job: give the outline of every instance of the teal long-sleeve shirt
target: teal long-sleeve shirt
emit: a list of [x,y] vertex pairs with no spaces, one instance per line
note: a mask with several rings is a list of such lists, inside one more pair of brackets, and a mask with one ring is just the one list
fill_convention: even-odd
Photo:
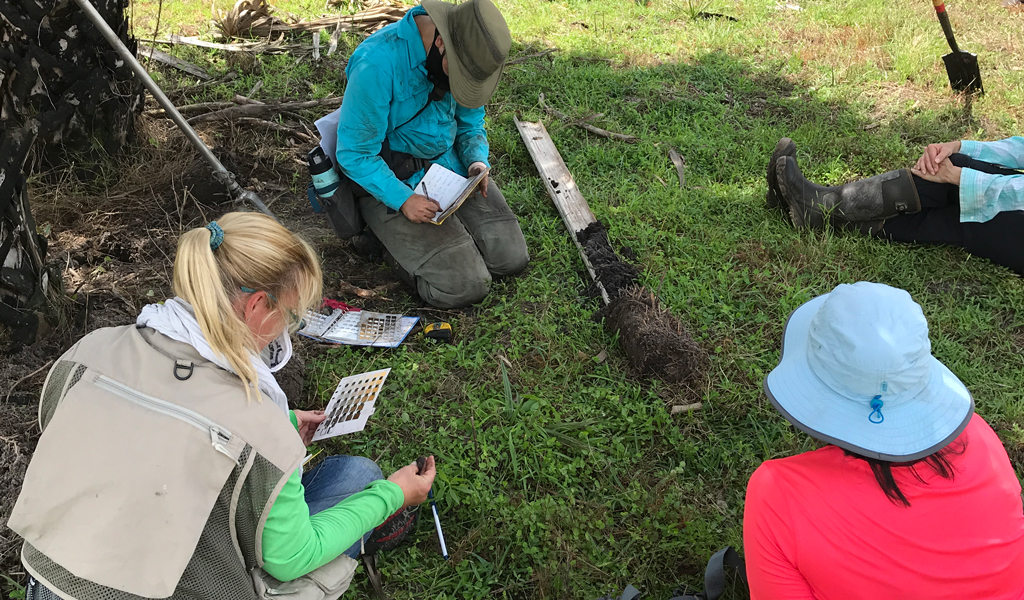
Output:
[[426,54],[414,17],[426,14],[422,6],[410,9],[402,20],[387,26],[364,40],[353,53],[346,70],[348,81],[340,111],[337,139],[336,163],[349,178],[390,208],[398,210],[412,194],[423,175],[422,170],[405,181],[399,180],[379,155],[383,141],[387,139],[392,150],[428,159],[466,177],[469,165],[479,161],[488,166],[489,145],[484,127],[485,108],[470,109],[457,104],[449,92],[417,114],[426,105],[433,86],[428,80],[425,66]]
[[[961,222],[985,222],[992,219],[1000,212],[1024,210],[1024,175],[997,175],[985,173],[964,167],[961,172],[959,188]],[[1024,169],[1024,137],[1017,136],[994,142],[962,141],[960,152],[974,159],[1012,169]]]
[[[304,489],[301,482],[302,470],[301,466],[289,477],[269,511],[261,538],[263,567],[266,572],[281,581],[289,581],[308,573],[338,557],[355,543],[367,532],[381,524],[385,519],[399,510],[404,502],[404,493],[399,485],[386,480],[373,481],[362,491],[350,496],[334,506],[311,516],[304,498]],[[291,422],[297,429],[297,421],[293,412],[289,411]]]

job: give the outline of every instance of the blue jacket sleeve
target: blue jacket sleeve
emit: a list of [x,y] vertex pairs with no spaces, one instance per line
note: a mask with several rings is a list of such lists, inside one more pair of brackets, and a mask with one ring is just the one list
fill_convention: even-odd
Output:
[[985,173],[964,167],[961,172],[960,186],[959,190],[961,213],[960,222],[987,222],[1001,212],[1024,210],[1024,175],[996,175]]
[[336,157],[338,166],[349,178],[390,208],[398,210],[413,192],[406,184],[399,180],[379,155],[387,131],[392,87],[391,74],[385,72],[382,67],[364,58],[351,66],[347,74],[348,81],[341,108],[338,129]]
[[[974,222],[979,223],[989,221],[1001,212],[1024,210],[1024,175],[994,175],[967,168],[961,170],[959,193],[960,199],[960,222]],[[1019,136],[993,142],[962,141],[960,152],[977,160],[1014,169],[1024,168],[1024,138]]]
[[961,142],[960,153],[981,161],[1006,167],[1012,169],[1024,169],[1024,137],[1016,136],[999,141],[991,142],[982,142],[965,140]]
[[457,126],[455,141],[455,150],[460,160],[466,168],[474,162],[482,162],[489,167],[491,166],[488,160],[489,152],[489,145],[484,125],[485,107],[470,109],[456,104],[455,115]]

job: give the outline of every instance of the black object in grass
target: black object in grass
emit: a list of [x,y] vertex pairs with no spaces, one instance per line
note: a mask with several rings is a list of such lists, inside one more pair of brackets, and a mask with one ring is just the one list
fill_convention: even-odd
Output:
[[596,280],[603,285],[612,301],[631,287],[638,286],[639,272],[635,266],[620,259],[611,246],[605,226],[599,221],[595,221],[577,233],[577,239],[582,247],[596,274]]

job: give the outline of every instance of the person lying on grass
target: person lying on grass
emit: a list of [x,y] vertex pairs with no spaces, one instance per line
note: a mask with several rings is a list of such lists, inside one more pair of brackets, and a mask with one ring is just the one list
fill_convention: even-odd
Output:
[[8,525],[24,538],[23,562],[31,578],[27,599],[117,600],[143,597],[255,599],[266,596],[284,580],[289,594],[326,587],[334,599],[347,590],[364,537],[398,510],[424,502],[435,474],[432,457],[420,475],[415,464],[402,468],[385,481],[378,466],[368,458],[331,456],[303,475],[304,456],[316,425],[326,417],[320,412],[292,411],[273,374],[291,358],[290,333],[298,327],[299,316],[321,300],[321,268],[312,247],[269,217],[252,213],[230,213],[205,227],[188,231],[179,242],[174,267],[175,298],[143,308],[135,325],[101,329],[88,334],[57,361],[47,377],[40,405],[41,437]]
[[928,146],[915,166],[834,187],[819,186],[804,178],[795,158],[796,146],[788,137],[780,140],[768,166],[768,206],[787,206],[793,224],[798,227],[822,228],[826,222],[893,241],[958,246],[971,253],[1024,275],[1024,174],[1024,168],[1024,137],[1014,137],[996,142],[956,141]]
[[772,404],[792,425],[828,446],[791,457],[766,461],[752,475],[747,490],[744,518],[744,549],[752,600],[886,598],[1019,600],[1024,597],[1024,518],[1020,486],[1004,448],[994,431],[974,410],[972,394],[948,368],[932,356],[927,322],[920,306],[905,291],[876,283],[843,284],[795,309],[785,325],[781,362],[765,379],[764,388]]
[[427,303],[443,308],[464,307],[484,299],[493,277],[519,274],[530,260],[518,220],[489,176],[480,183],[478,191],[440,225],[430,223],[440,207],[436,201],[413,191],[433,162],[466,177],[488,170],[489,143],[484,125],[485,105],[494,92],[512,42],[505,20],[491,0],[471,0],[455,5],[437,0],[424,0],[401,20],[371,35],[357,47],[346,68],[347,84],[339,116],[336,163],[351,181],[369,231],[357,245],[365,248],[382,242],[386,250],[384,258]]

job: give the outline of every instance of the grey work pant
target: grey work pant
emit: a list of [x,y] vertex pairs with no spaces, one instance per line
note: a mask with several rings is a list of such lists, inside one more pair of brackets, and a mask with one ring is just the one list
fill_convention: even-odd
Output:
[[440,225],[429,223],[412,223],[400,211],[390,212],[386,206],[371,196],[364,196],[359,199],[361,211],[367,224],[399,265],[413,277],[418,294],[427,303],[442,308],[464,307],[480,301],[487,295],[492,276],[514,275],[524,269],[529,259],[526,243],[517,218],[512,212],[499,189],[491,179],[486,198],[478,191]]

